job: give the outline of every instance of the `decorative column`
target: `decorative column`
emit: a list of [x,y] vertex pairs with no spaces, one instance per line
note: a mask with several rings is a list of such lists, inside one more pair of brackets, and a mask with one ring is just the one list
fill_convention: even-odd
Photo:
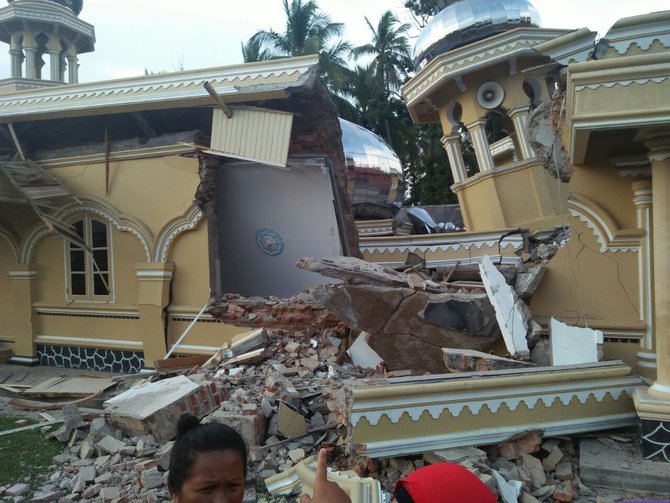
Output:
[[651,178],[632,182],[634,197],[633,201],[637,211],[637,226],[644,231],[638,256],[639,266],[639,301],[640,319],[645,322],[645,334],[640,343],[640,350],[637,355],[641,374],[650,379],[656,379],[656,356],[653,332],[654,323],[653,294],[652,230],[652,185]]
[[447,153],[454,180],[454,182],[459,183],[465,181],[467,178],[467,174],[461,150],[460,142],[461,138],[459,133],[451,133],[453,134],[443,136],[441,140],[443,146]]
[[22,47],[18,40],[17,36],[12,36],[10,40],[10,50],[9,52],[11,60],[11,78],[22,78]]
[[34,40],[32,34],[25,32],[24,37],[23,48],[25,56],[25,77],[29,79],[37,79],[37,65],[36,67],[37,59],[37,44]]
[[508,112],[508,114],[512,119],[515,130],[520,151],[519,153],[523,161],[524,160],[534,158],[535,154],[530,146],[526,132],[528,117],[528,107],[523,107],[514,109]]
[[60,74],[61,76],[61,54],[62,48],[60,44],[60,40],[54,36],[50,36],[46,46],[49,55],[50,71],[50,80],[55,81],[61,81]]
[[640,422],[640,431],[642,452],[644,459],[649,459],[670,462],[670,364],[670,256],[667,252],[670,247],[670,184],[670,131],[648,136],[646,144],[649,150],[648,157],[652,164],[652,193],[653,197],[652,222],[653,259],[654,325],[654,332],[657,362],[657,379],[651,387],[636,390],[634,398]]
[[12,317],[5,321],[10,324],[11,332],[15,334],[14,355],[9,362],[14,364],[34,366],[39,364],[39,360],[34,342],[33,309],[36,281],[38,274],[36,270],[31,269],[29,265],[17,265],[9,273],[12,302]]
[[78,83],[78,66],[79,68],[78,60],[76,52],[72,51],[68,51],[67,57],[68,75],[68,81],[70,84],[74,84]]
[[135,264],[136,274],[138,281],[138,307],[140,319],[139,330],[143,338],[145,368],[153,368],[155,360],[162,359],[166,353],[166,314],[164,310],[169,302],[169,290],[174,271],[174,263],[169,262],[165,263],[141,263]]
[[485,130],[486,120],[482,118],[477,120],[466,126],[470,134],[477,160],[480,172],[485,172],[492,171],[494,165]]

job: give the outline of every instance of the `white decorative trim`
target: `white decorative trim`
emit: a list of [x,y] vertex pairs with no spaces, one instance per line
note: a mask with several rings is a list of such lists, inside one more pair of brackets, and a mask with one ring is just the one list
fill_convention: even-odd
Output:
[[[70,115],[84,110],[105,109],[152,104],[158,107],[166,106],[171,101],[196,101],[205,104],[213,101],[203,86],[208,81],[220,95],[243,95],[247,89],[257,93],[260,86],[274,84],[276,90],[286,89],[299,84],[312,72],[317,71],[318,58],[309,56],[297,58],[287,58],[264,62],[195,70],[125,79],[55,87],[24,92],[16,95],[0,97],[0,122],[7,122],[40,114],[51,113],[65,113]],[[276,82],[282,77],[291,77],[290,82]]]
[[172,279],[175,273],[171,270],[145,270],[137,269],[136,272],[136,277],[141,280],[146,281],[168,281]]
[[35,343],[49,345],[66,345],[73,346],[88,345],[96,347],[113,348],[123,349],[126,348],[143,348],[143,342],[139,341],[102,339],[96,338],[86,338],[59,336],[38,335],[34,338]]
[[592,230],[600,247],[600,253],[611,252],[639,252],[641,239],[640,237],[621,237],[615,236],[615,232],[602,216],[583,202],[572,199],[569,202],[569,210],[572,216],[583,222],[588,228]]
[[175,238],[184,232],[195,229],[203,217],[203,213],[197,206],[192,205],[183,216],[172,221],[167,225],[164,228],[154,244],[152,257],[152,261],[158,263],[162,263],[166,262],[168,253],[171,245]]
[[39,357],[30,357],[16,356],[12,356],[8,362],[9,364],[25,365],[34,366],[39,365]]
[[[103,204],[91,198],[86,198],[79,196],[82,204],[73,203],[61,209],[56,217],[62,220],[66,221],[80,214],[91,214],[102,218],[121,232],[129,232],[138,238],[145,252],[147,262],[151,261],[150,244],[152,239],[152,235],[148,228],[142,224],[134,222],[114,208],[107,204]],[[26,264],[30,262],[34,247],[38,241],[52,232],[44,225],[40,225],[31,232],[22,245],[20,257],[20,263]]]
[[12,250],[15,259],[18,263],[18,242],[10,231],[0,226],[0,238],[4,239],[9,245]]
[[180,344],[175,350],[176,353],[179,353],[191,351],[199,351],[211,353],[215,352],[223,348],[220,346],[210,346],[190,345]]
[[68,27],[76,33],[78,37],[86,37],[90,39],[91,49],[95,40],[94,26],[80,19],[68,8],[53,2],[49,2],[25,0],[18,2],[13,2],[0,10],[0,21],[19,20],[23,22],[28,21],[32,21],[52,23],[58,23]]
[[[567,407],[573,399],[577,399],[583,406],[591,397],[600,403],[609,395],[616,401],[625,392],[632,398],[633,390],[640,383],[637,378],[624,377],[616,380],[609,379],[593,380],[586,383],[527,386],[518,389],[516,396],[510,388],[463,392],[452,391],[446,396],[437,397],[433,394],[411,398],[404,397],[397,399],[381,400],[374,404],[374,409],[358,413],[353,408],[349,419],[354,427],[363,419],[373,426],[377,425],[382,417],[387,417],[392,424],[397,424],[404,414],[414,421],[418,421],[424,413],[428,413],[436,421],[447,411],[452,417],[459,417],[464,410],[468,409],[472,415],[478,415],[484,407],[495,414],[503,405],[513,412],[522,404],[531,411],[541,402],[549,408],[557,400]],[[365,403],[365,408],[370,408],[371,404]]]
[[[195,152],[199,150],[194,146],[186,144],[174,144],[157,147],[145,148],[132,149],[134,150],[114,151],[110,152],[110,162],[117,162],[129,160],[135,160],[168,156],[181,155]],[[105,161],[105,154],[103,152],[66,158],[46,159],[37,161],[40,166],[45,169],[101,163]]]
[[434,59],[402,88],[402,94],[410,110],[422,96],[439,85],[445,80],[473,72],[479,68],[493,65],[501,61],[527,53],[534,54],[533,46],[554,38],[559,35],[566,33],[566,30],[520,29],[511,30],[498,36],[493,36],[479,43],[469,45],[463,48],[448,52]]
[[660,83],[670,79],[670,76],[662,76],[660,77],[653,77],[641,79],[622,80],[616,81],[595,83],[589,84],[575,85],[575,91],[578,92],[586,89],[595,90],[604,87],[610,89],[616,86],[628,87],[631,84],[642,85],[649,83],[649,82]]
[[[436,260],[426,259],[426,265],[431,268],[440,267],[449,267],[467,265],[477,265],[481,263],[483,256],[488,256],[496,265],[520,265],[522,262],[522,258],[515,255],[511,256],[503,256],[495,254],[487,254],[483,255],[458,259],[454,259]],[[366,260],[387,268],[396,268],[406,265],[404,260],[394,261],[381,261],[373,260],[375,257],[366,256]]]
[[670,386],[661,384],[657,382],[656,382],[650,387],[650,391],[656,391],[665,394],[670,395]]
[[[486,428],[481,430],[416,437],[391,441],[383,441],[364,443],[364,455],[374,458],[389,457],[414,453],[420,453],[466,446],[498,444],[507,440],[520,432],[519,427],[513,426]],[[583,419],[573,419],[548,423],[537,423],[523,424],[523,429],[527,431],[541,430],[546,437],[561,436],[631,426],[637,422],[637,414],[633,413],[604,416],[599,416]]]
[[657,355],[654,353],[641,351],[637,353],[638,362],[638,366],[646,368],[657,369]]
[[512,235],[506,236],[500,241],[505,233],[497,233],[470,235],[462,233],[456,233],[445,235],[435,235],[427,238],[414,236],[398,239],[390,239],[386,240],[362,237],[360,241],[360,252],[369,254],[378,253],[412,252],[416,253],[435,252],[439,251],[447,252],[476,249],[480,250],[484,248],[495,249],[499,248],[504,249],[510,248],[517,250],[523,248],[523,238],[519,235]]
[[18,270],[14,271],[9,271],[9,278],[16,280],[32,280],[38,278],[38,271],[34,270]]
[[43,314],[62,315],[67,316],[71,315],[80,316],[95,316],[121,318],[128,318],[139,319],[139,311],[135,310],[123,310],[101,309],[88,309],[80,307],[54,308],[50,307],[36,307],[34,310],[36,314]]

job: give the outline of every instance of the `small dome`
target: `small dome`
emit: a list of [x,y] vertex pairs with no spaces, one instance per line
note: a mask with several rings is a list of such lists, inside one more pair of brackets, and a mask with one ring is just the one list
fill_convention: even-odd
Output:
[[361,126],[340,118],[340,124],[342,131],[342,140],[348,175],[348,184],[349,194],[354,207],[354,217],[359,219],[392,218],[401,204],[404,196],[402,181],[402,165],[397,155],[393,150],[381,137]]
[[416,42],[414,50],[415,64],[418,70],[435,57],[450,50],[463,46],[518,27],[529,26],[537,27],[541,25],[540,15],[529,0],[457,0],[449,3],[442,11],[435,15],[422,30]]

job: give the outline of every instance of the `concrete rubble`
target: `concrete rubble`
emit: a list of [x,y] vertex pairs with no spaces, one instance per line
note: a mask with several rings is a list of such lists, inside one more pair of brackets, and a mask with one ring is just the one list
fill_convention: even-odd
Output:
[[[321,447],[329,451],[333,473],[352,495],[367,494],[359,501],[382,502],[398,479],[427,464],[446,461],[462,464],[483,480],[504,502],[606,502],[607,491],[595,489],[598,479],[583,480],[577,438],[543,438],[541,431],[525,432],[499,445],[463,447],[411,456],[373,459],[358,455],[349,438],[351,388],[388,383],[387,378],[436,373],[502,370],[549,362],[552,340],[539,338],[524,304],[541,279],[544,265],[555,251],[550,247],[539,253],[537,245],[523,252],[542,258],[525,266],[497,268],[488,260],[480,277],[473,267],[459,273],[469,275],[467,283],[452,280],[456,271],[428,271],[420,261],[401,273],[350,258],[301,260],[299,267],[340,279],[339,284],[318,286],[288,299],[261,299],[226,295],[212,304],[208,312],[225,321],[255,329],[234,338],[203,365],[187,369],[164,369],[151,376],[126,376],[98,414],[69,405],[63,411],[64,422],[51,436],[68,445],[58,457],[39,492],[35,493],[24,483],[0,489],[1,501],[73,501],[92,502],[169,501],[166,478],[177,418],[187,411],[207,422],[216,421],[235,427],[249,445],[249,473],[245,502],[295,501],[295,495],[310,488],[312,458]],[[514,334],[508,358],[484,352],[503,345],[504,333],[492,294],[486,292],[486,283],[521,309],[524,333]],[[630,445],[633,434],[605,440]],[[598,341],[588,333],[588,352]],[[559,326],[556,333],[572,332]]]

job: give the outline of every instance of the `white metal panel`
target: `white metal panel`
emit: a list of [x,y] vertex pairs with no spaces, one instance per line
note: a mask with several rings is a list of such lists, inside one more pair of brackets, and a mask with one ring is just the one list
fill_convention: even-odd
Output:
[[287,162],[293,118],[293,114],[281,111],[248,107],[231,108],[233,114],[230,120],[221,109],[214,109],[212,126],[211,153],[278,166],[285,167]]

